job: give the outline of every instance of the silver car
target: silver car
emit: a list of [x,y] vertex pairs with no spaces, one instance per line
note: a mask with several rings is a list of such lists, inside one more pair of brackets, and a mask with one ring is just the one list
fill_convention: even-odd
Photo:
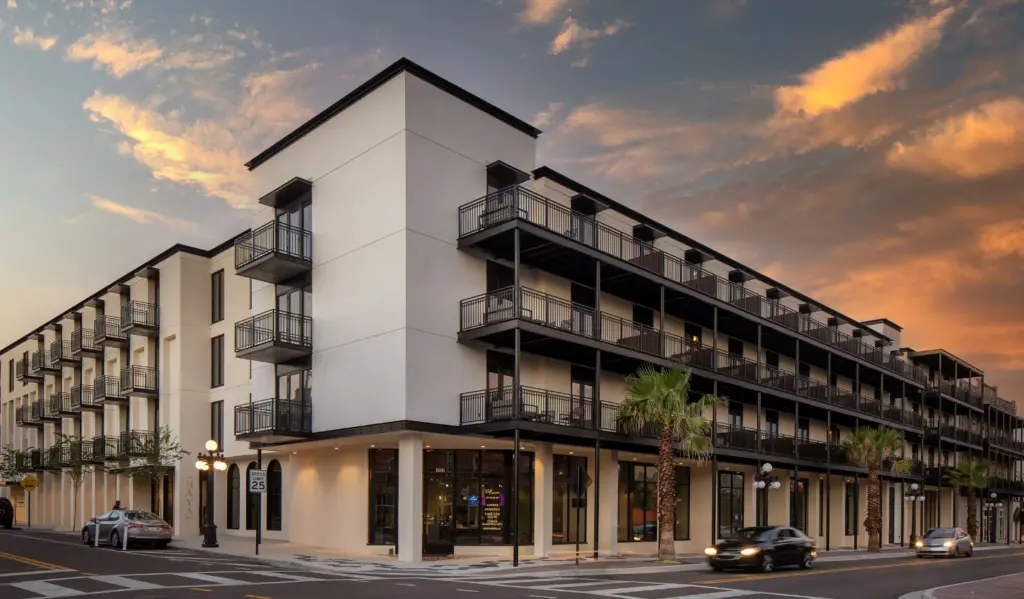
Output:
[[971,557],[974,553],[974,545],[971,538],[962,528],[936,528],[928,531],[924,537],[915,542],[916,553],[918,558],[933,556],[957,557],[964,556]]
[[126,537],[129,544],[142,544],[153,545],[159,548],[166,548],[172,539],[173,530],[171,526],[157,515],[147,511],[124,509],[118,509],[106,512],[90,520],[82,529],[82,541],[87,545],[95,545],[97,538],[100,544],[108,544],[118,549],[123,548]]

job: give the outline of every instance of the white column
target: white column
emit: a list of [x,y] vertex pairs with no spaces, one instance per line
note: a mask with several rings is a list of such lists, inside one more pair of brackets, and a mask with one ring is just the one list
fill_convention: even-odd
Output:
[[535,457],[534,466],[535,470],[534,491],[534,557],[547,557],[551,549],[552,541],[553,472],[553,458],[552,445],[548,443],[537,443],[535,447]]
[[423,522],[423,459],[424,445],[421,435],[410,435],[399,439],[399,487],[398,526],[399,562],[420,562],[422,558]]
[[600,511],[598,524],[600,528],[599,550],[601,555],[617,555],[618,549],[618,521],[619,517],[618,502],[618,483],[619,475],[617,451],[602,451],[600,463],[601,472],[600,483]]

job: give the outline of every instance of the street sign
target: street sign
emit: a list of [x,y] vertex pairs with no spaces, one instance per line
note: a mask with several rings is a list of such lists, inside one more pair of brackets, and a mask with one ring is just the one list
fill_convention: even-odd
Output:
[[27,492],[31,493],[38,485],[38,481],[30,474],[24,477],[21,481],[20,484]]
[[267,488],[266,481],[266,470],[258,470],[254,469],[249,471],[249,493],[265,493]]
[[577,467],[570,476],[569,487],[570,491],[580,497],[581,497],[585,494],[587,489],[591,486],[593,481],[582,465]]

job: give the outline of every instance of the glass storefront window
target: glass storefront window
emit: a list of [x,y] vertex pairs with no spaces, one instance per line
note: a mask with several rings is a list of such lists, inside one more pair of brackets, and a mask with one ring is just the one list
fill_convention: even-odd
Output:
[[740,473],[722,471],[718,473],[719,478],[718,499],[718,537],[723,539],[730,537],[738,530],[744,527],[744,475]]
[[394,449],[371,449],[369,453],[370,477],[369,502],[370,500],[369,545],[397,545],[398,471],[398,451]]
[[[658,528],[657,499],[658,470],[656,465],[629,463],[619,463],[619,515],[618,538],[619,542],[647,542],[656,541]],[[676,467],[676,507],[674,540],[689,540],[689,504],[690,496],[689,491],[690,473],[687,467]]]
[[[442,450],[426,450],[424,458],[424,549],[439,545],[512,545],[512,479],[513,451]],[[520,452],[519,505],[520,544],[533,543],[533,453]]]
[[570,486],[573,473],[582,467],[586,472],[587,458],[579,456],[555,455],[553,461],[554,472],[553,483],[552,544],[577,543],[585,543],[587,539],[587,490],[578,499]]

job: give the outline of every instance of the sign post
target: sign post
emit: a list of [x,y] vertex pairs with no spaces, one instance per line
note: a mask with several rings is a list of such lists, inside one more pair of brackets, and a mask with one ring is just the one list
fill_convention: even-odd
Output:
[[[263,495],[266,491],[266,471],[260,468],[249,471],[248,489],[249,493],[256,493],[260,495],[257,504],[256,543],[256,553],[258,556],[261,532],[261,518]],[[261,450],[257,450],[260,454],[258,458],[261,462]]]
[[[260,500],[257,504],[256,542],[255,547],[255,555],[259,556],[259,550],[262,539],[262,513],[263,497],[261,494]],[[262,449],[257,447],[257,469],[264,472],[262,465]],[[265,484],[264,486],[264,493],[265,491]]]
[[[592,480],[584,466],[578,465],[571,475],[569,483],[570,493],[576,496],[575,500],[576,526],[575,537],[576,541],[575,562],[577,566],[579,565],[580,543],[580,518],[581,506],[588,488],[592,485]],[[572,501],[570,494],[570,502]]]
[[20,483],[22,487],[26,492],[28,496],[27,501],[28,504],[27,509],[27,526],[31,528],[31,507],[32,503],[31,501],[32,491],[37,488],[38,482],[32,474],[26,474],[22,479]]

